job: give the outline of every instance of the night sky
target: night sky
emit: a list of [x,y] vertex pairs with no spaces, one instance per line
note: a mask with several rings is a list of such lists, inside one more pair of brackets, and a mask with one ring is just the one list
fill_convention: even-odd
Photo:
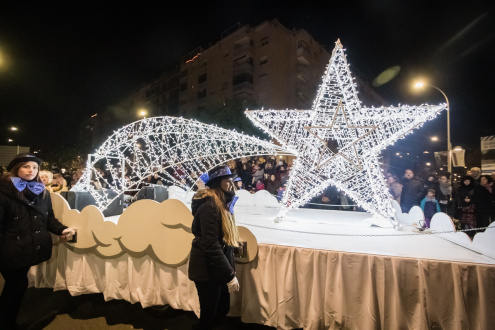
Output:
[[[1,144],[5,144],[8,137],[14,138],[16,142],[36,148],[53,148],[74,142],[76,129],[81,121],[123,99],[142,84],[147,83],[178,62],[181,57],[200,46],[206,47],[220,40],[222,32],[237,23],[254,26],[265,20],[277,19],[287,28],[305,29],[330,52],[339,37],[346,49],[352,73],[357,71],[371,83],[384,69],[398,65],[402,69],[393,80],[375,89],[392,104],[444,103],[443,95],[432,89],[418,95],[411,92],[411,80],[418,76],[427,76],[431,84],[441,88],[447,95],[451,104],[452,145],[479,145],[480,136],[495,135],[494,93],[495,53],[495,15],[493,1],[466,1],[454,6],[452,1],[406,1],[388,0],[366,1],[308,1],[291,4],[287,1],[193,1],[176,3],[167,1],[104,2],[58,1],[0,3],[0,55],[4,63],[0,68]],[[446,117],[445,112],[402,142],[421,145],[421,139],[433,135],[446,137]],[[20,128],[14,136],[7,129],[13,125]]]

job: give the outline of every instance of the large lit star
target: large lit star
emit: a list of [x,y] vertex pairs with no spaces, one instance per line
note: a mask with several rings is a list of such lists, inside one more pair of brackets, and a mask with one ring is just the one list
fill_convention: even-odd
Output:
[[345,58],[343,46],[338,39],[312,109],[308,110],[262,110],[246,111],[247,116],[259,127],[281,143],[283,147],[297,156],[291,173],[283,200],[285,207],[280,210],[279,217],[283,217],[290,210],[306,203],[313,197],[322,193],[329,185],[333,185],[344,192],[360,206],[374,215],[395,222],[395,212],[391,204],[391,200],[379,162],[379,155],[382,150],[435,116],[442,110],[447,108],[445,104],[435,105],[407,106],[370,108],[362,106],[358,98],[355,85]]

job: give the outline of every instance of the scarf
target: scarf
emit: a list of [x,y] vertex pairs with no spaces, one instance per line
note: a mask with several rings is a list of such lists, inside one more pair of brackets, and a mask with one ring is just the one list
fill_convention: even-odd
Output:
[[232,191],[228,193],[225,193],[226,204],[227,204],[229,211],[232,214],[234,214],[234,208],[235,204],[239,198],[240,197],[235,196],[235,192]]
[[447,196],[451,194],[452,192],[452,186],[450,182],[451,181],[448,181],[444,183],[441,182],[439,183],[440,189],[443,195]]
[[45,187],[43,183],[35,181],[27,181],[19,177],[11,177],[11,180],[17,190],[21,192],[27,187],[29,191],[30,191],[36,195],[38,195],[44,191]]
[[435,202],[436,200],[436,198],[435,197],[431,197],[425,196],[426,197],[426,201],[429,202]]

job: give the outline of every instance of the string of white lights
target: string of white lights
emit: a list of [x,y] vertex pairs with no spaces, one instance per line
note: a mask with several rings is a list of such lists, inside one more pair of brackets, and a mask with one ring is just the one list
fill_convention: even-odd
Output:
[[[188,190],[195,185],[200,175],[217,165],[225,163],[229,160],[247,156],[270,155],[288,155],[284,149],[269,142],[231,130],[227,130],[213,125],[209,125],[193,120],[171,117],[152,117],[129,124],[114,132],[95,153],[88,157],[86,172],[72,190],[79,191],[89,191],[96,201],[98,208],[103,211],[115,199],[124,192],[137,189],[150,176],[158,173],[162,182],[168,185],[176,185]],[[109,188],[118,192],[116,197],[110,198],[106,192],[98,191],[92,184],[91,179],[98,179],[106,183]],[[99,169],[108,171],[109,177],[102,176]],[[122,171],[126,172],[125,180],[122,180]]]

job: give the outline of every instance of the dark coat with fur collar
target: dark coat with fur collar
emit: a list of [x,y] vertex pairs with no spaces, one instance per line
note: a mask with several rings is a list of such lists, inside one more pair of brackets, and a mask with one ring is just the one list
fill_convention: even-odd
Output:
[[49,232],[53,233],[57,235],[61,235],[63,230],[67,228],[54,217],[50,193],[46,190],[31,201],[27,199],[24,195],[18,194],[16,189],[10,181],[0,181],[0,268],[10,269],[33,266],[49,259],[50,259],[52,251],[52,238]]

